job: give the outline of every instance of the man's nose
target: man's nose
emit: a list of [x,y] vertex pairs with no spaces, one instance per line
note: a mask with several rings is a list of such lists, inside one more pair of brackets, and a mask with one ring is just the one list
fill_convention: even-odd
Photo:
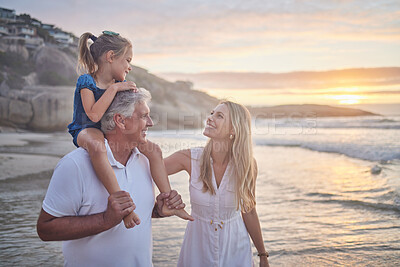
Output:
[[146,127],[147,125],[147,127],[151,127],[155,125],[154,124],[150,116],[148,116],[147,121]]

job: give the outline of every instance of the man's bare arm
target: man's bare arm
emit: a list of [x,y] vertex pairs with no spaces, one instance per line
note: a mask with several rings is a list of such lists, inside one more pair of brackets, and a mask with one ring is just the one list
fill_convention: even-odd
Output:
[[128,192],[120,191],[110,195],[108,199],[108,206],[106,212],[91,215],[83,216],[56,217],[49,214],[42,209],[37,222],[37,232],[40,238],[44,241],[57,241],[70,240],[82,238],[100,233],[109,229],[120,223],[125,216],[132,212],[136,208]]

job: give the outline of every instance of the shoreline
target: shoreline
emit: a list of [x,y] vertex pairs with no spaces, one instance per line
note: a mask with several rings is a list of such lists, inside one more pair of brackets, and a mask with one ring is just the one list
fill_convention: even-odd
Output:
[[[252,113],[252,120],[261,119],[271,120],[282,119],[289,119],[293,120],[300,119],[339,119],[375,117],[380,117],[384,118],[389,117],[396,117],[400,116],[400,113],[396,112],[366,111],[368,110],[358,109],[356,105],[352,107],[341,105],[328,105],[306,104],[292,104],[288,105],[264,106],[248,106],[249,111]],[[67,132],[67,124],[64,126],[65,130],[45,131],[35,131],[31,129],[21,128],[11,122],[3,121],[0,124],[0,133],[26,133],[49,134]],[[167,121],[167,125],[161,123],[154,125],[152,131],[159,132],[177,131],[186,130],[199,130],[203,129],[203,125],[196,125],[202,128],[197,128],[192,126],[182,125],[187,127],[183,130],[181,125],[176,123],[176,121]],[[382,104],[383,106],[388,105],[395,105],[400,106],[400,102],[399,104]],[[338,109],[338,112],[332,112],[331,109]],[[207,116],[209,113],[207,112],[201,115]],[[169,122],[171,127],[167,127]]]
[[[27,131],[21,132],[0,132],[0,155],[6,157],[9,153],[13,158],[17,155],[35,156],[36,155],[40,156],[60,159],[76,148],[72,143],[71,136],[66,131],[42,133]],[[200,146],[204,144],[207,138],[202,135],[202,128],[181,131],[175,130],[153,130],[149,132],[149,139],[158,143],[164,152],[165,156],[175,151],[195,146]],[[344,156],[350,159],[362,160],[366,162],[385,165],[387,164],[400,162],[400,159],[384,160],[375,160],[351,156],[339,151],[333,151],[313,148],[298,142],[292,143],[264,143],[263,140],[257,140],[257,135],[254,134],[253,139],[254,147],[271,147],[294,148],[298,148],[310,151],[322,153],[335,154],[338,156]],[[174,145],[169,144],[167,147],[162,141],[167,140],[170,141],[179,138],[179,141],[173,141]]]

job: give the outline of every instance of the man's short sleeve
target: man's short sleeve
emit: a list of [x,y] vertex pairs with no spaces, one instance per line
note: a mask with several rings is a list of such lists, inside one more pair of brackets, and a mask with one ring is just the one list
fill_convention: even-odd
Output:
[[73,216],[77,216],[82,203],[83,195],[83,184],[82,175],[79,167],[73,159],[69,157],[63,157],[58,164],[55,169],[52,177],[42,206],[44,211],[51,215],[56,217]]

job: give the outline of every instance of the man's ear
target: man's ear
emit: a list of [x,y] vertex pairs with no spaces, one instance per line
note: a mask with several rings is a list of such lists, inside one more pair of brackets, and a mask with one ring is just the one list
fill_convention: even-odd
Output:
[[121,129],[125,129],[125,117],[123,115],[116,113],[115,115],[114,113],[113,119],[115,123],[115,127],[117,127]]
[[106,53],[106,60],[108,63],[112,63],[114,59],[115,55],[114,51],[110,50]]

